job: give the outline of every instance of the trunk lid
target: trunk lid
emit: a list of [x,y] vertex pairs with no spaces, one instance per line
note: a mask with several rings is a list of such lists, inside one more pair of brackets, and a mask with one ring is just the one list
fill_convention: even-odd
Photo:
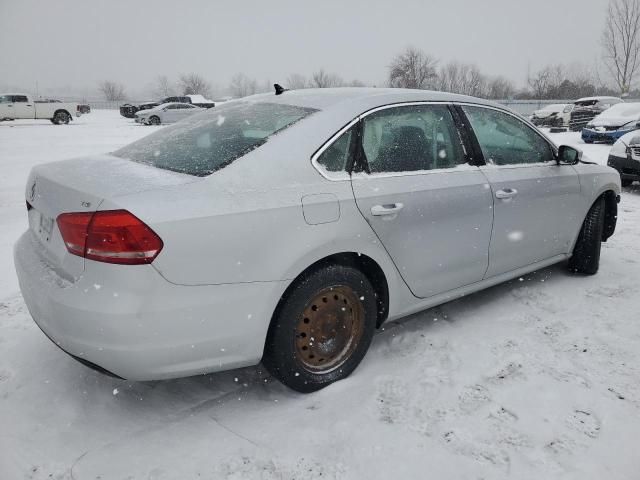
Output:
[[61,213],[78,212],[94,212],[98,210],[103,200],[129,194],[202,180],[200,178],[159,169],[108,155],[101,155],[39,165],[33,168],[27,181],[25,195],[28,207],[29,228],[37,242],[37,248],[42,259],[62,277],[73,282],[84,272],[84,258],[68,252],[55,220]]

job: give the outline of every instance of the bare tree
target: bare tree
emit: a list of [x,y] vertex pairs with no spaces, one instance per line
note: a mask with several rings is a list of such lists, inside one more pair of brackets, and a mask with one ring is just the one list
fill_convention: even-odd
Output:
[[437,86],[439,90],[462,94],[482,97],[486,95],[486,86],[487,82],[486,77],[482,74],[477,66],[470,64],[465,64],[457,62],[450,62],[441,68],[438,78]]
[[302,89],[307,88],[308,82],[307,78],[303,75],[295,73],[288,75],[286,82],[286,88],[293,89]]
[[107,101],[120,101],[125,99],[126,97],[124,86],[118,82],[105,80],[99,84],[99,90],[104,96]]
[[179,87],[183,95],[199,94],[206,97],[210,96],[211,90],[211,85],[201,76],[195,73],[190,73],[181,75],[179,81]]
[[354,79],[346,84],[346,86],[353,87],[365,87],[366,85],[365,83],[357,79]]
[[623,95],[628,94],[637,75],[640,64],[640,0],[610,0],[605,27],[602,37],[602,43],[604,51],[603,58],[606,65]]
[[343,79],[337,75],[328,73],[324,69],[320,69],[312,74],[310,83],[312,87],[319,88],[324,88],[339,87],[344,85]]
[[176,88],[175,84],[170,81],[168,77],[164,75],[161,75],[156,78],[153,89],[153,96],[161,98],[172,96],[176,95]]
[[528,78],[528,84],[532,91],[534,98],[539,99],[545,99],[554,96],[553,92],[557,91],[562,82],[566,78],[562,65],[549,65],[539,70]]
[[433,87],[437,76],[436,66],[437,62],[434,58],[420,50],[413,47],[408,47],[405,51],[395,57],[389,67],[389,85],[393,87],[424,89]]
[[249,95],[253,95],[257,90],[257,83],[255,79],[248,78],[245,74],[241,73],[236,73],[232,78],[231,83],[229,88],[231,93],[234,97],[244,97]]
[[498,77],[489,78],[487,82],[486,93],[486,97],[490,99],[508,99],[512,97],[515,93],[516,89],[513,83],[509,80],[501,76],[496,76]]

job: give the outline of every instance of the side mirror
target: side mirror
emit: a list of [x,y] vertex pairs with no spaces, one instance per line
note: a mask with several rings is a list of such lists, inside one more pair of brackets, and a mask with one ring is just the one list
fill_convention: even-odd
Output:
[[558,150],[557,160],[558,164],[563,164],[574,165],[581,161],[582,157],[582,151],[576,149],[570,146],[566,145],[561,145]]

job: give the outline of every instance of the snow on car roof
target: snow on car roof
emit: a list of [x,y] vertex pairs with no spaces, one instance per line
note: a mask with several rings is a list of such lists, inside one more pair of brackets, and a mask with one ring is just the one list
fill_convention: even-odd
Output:
[[640,102],[633,103],[620,103],[612,106],[608,109],[601,113],[598,118],[626,118],[635,119],[640,117]]
[[619,97],[607,96],[594,96],[592,97],[585,97],[577,99],[574,103],[590,101],[592,101],[613,100],[618,102],[622,102],[622,99],[618,98]]
[[191,99],[192,103],[215,103],[211,100],[210,100],[199,94],[190,94],[185,96],[189,97]]
[[267,101],[271,103],[283,103],[297,106],[308,107],[323,110],[339,104],[351,104],[356,108],[367,108],[396,103],[419,101],[436,101],[447,102],[454,101],[495,106],[504,110],[504,107],[482,99],[463,95],[425,90],[389,88],[355,87],[341,87],[339,88],[328,88],[289,90],[280,95],[269,93],[255,95],[241,99],[247,101]]

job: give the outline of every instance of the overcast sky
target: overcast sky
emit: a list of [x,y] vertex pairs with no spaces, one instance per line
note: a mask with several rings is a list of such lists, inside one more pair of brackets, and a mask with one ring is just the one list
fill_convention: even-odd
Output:
[[282,82],[291,73],[309,74],[321,67],[348,80],[359,79],[368,84],[383,85],[391,58],[405,47],[411,45],[421,48],[445,62],[453,59],[477,64],[486,74],[505,76],[524,86],[528,67],[534,70],[549,63],[594,62],[600,55],[600,37],[604,22],[607,0],[429,0],[310,1],[116,0],[64,0],[60,1],[0,0],[0,87],[19,86],[34,91],[36,79],[40,88],[70,86],[85,92],[94,89],[100,80],[111,79],[125,83],[129,92],[143,92],[160,73],[175,79],[182,72],[198,72],[218,87],[225,87],[234,73],[242,72],[260,81]]

